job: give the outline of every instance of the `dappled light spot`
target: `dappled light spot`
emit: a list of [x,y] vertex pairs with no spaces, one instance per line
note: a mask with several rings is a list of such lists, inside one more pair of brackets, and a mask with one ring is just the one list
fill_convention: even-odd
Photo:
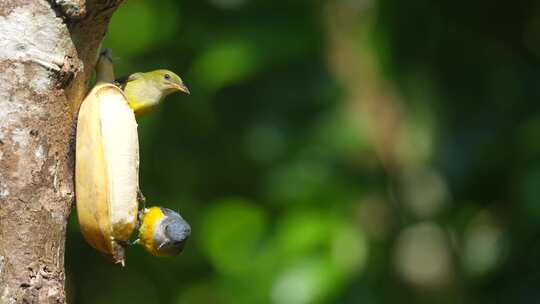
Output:
[[440,212],[448,203],[449,198],[449,194],[446,183],[442,176],[434,169],[426,167],[422,167],[408,171],[403,180],[403,189],[405,196],[405,200],[406,204],[415,216],[422,218],[433,216]]
[[488,210],[483,210],[471,219],[466,228],[464,237],[463,260],[464,265],[467,272],[474,276],[482,275],[493,269],[502,258],[504,241],[503,236],[503,232],[501,228],[496,222],[492,214]]
[[337,268],[326,260],[315,258],[311,259],[307,258],[292,266],[279,276],[273,286],[271,293],[271,302],[278,304],[304,304],[320,302],[328,296],[336,287],[336,276],[340,276]]
[[260,50],[252,42],[247,40],[234,38],[216,43],[210,46],[194,61],[192,69],[190,72],[197,83],[206,90],[215,91],[227,86],[232,85],[251,77],[256,73],[261,63],[258,59],[260,55]]
[[447,239],[442,229],[433,223],[426,222],[409,227],[402,231],[397,239],[394,251],[394,261],[396,269],[404,281],[421,288],[440,288],[444,287],[452,282],[454,277],[453,265]]
[[335,262],[345,273],[358,274],[365,268],[368,256],[368,242],[363,232],[359,228],[345,222],[335,228],[335,232],[332,238],[332,256]]

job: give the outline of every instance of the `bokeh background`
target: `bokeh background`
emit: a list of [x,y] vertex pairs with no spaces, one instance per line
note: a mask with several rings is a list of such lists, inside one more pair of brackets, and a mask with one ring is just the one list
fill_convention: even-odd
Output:
[[153,258],[139,247],[129,248],[125,269],[110,264],[83,241],[73,212],[68,231],[66,258],[68,292],[71,303],[284,303],[535,303],[540,295],[540,1],[499,2],[495,1],[300,0],[292,1],[235,0],[165,1],[127,0],[115,13],[104,45],[113,49],[117,75],[166,67],[181,74],[192,95],[173,95],[155,112],[140,120],[141,185],[150,205],[162,205],[179,211],[192,224],[193,234],[182,254],[174,258]]

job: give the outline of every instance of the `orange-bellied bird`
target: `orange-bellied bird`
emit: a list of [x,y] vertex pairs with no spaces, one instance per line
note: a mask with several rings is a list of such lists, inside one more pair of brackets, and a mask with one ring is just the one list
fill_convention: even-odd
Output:
[[151,254],[155,256],[173,256],[178,254],[182,251],[185,244],[191,233],[191,227],[178,213],[170,209],[162,207],[146,208],[140,212],[139,216],[141,225],[139,229],[139,238],[134,243],[139,243]]

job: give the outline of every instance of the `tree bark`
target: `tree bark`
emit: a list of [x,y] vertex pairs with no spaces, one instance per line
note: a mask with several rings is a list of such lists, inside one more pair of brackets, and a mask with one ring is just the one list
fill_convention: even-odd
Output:
[[64,252],[66,223],[74,198],[73,178],[74,150],[73,142],[76,113],[85,94],[110,17],[122,0],[1,0],[0,5],[0,303],[65,303],[64,280]]

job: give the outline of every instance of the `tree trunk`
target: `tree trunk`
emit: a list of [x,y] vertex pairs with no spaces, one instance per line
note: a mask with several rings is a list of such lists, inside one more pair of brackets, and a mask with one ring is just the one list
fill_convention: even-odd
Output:
[[73,177],[74,151],[73,147],[74,123],[79,106],[85,94],[110,17],[122,0],[1,0],[0,5],[0,303],[65,303],[64,279],[64,254],[66,223],[74,198]]

